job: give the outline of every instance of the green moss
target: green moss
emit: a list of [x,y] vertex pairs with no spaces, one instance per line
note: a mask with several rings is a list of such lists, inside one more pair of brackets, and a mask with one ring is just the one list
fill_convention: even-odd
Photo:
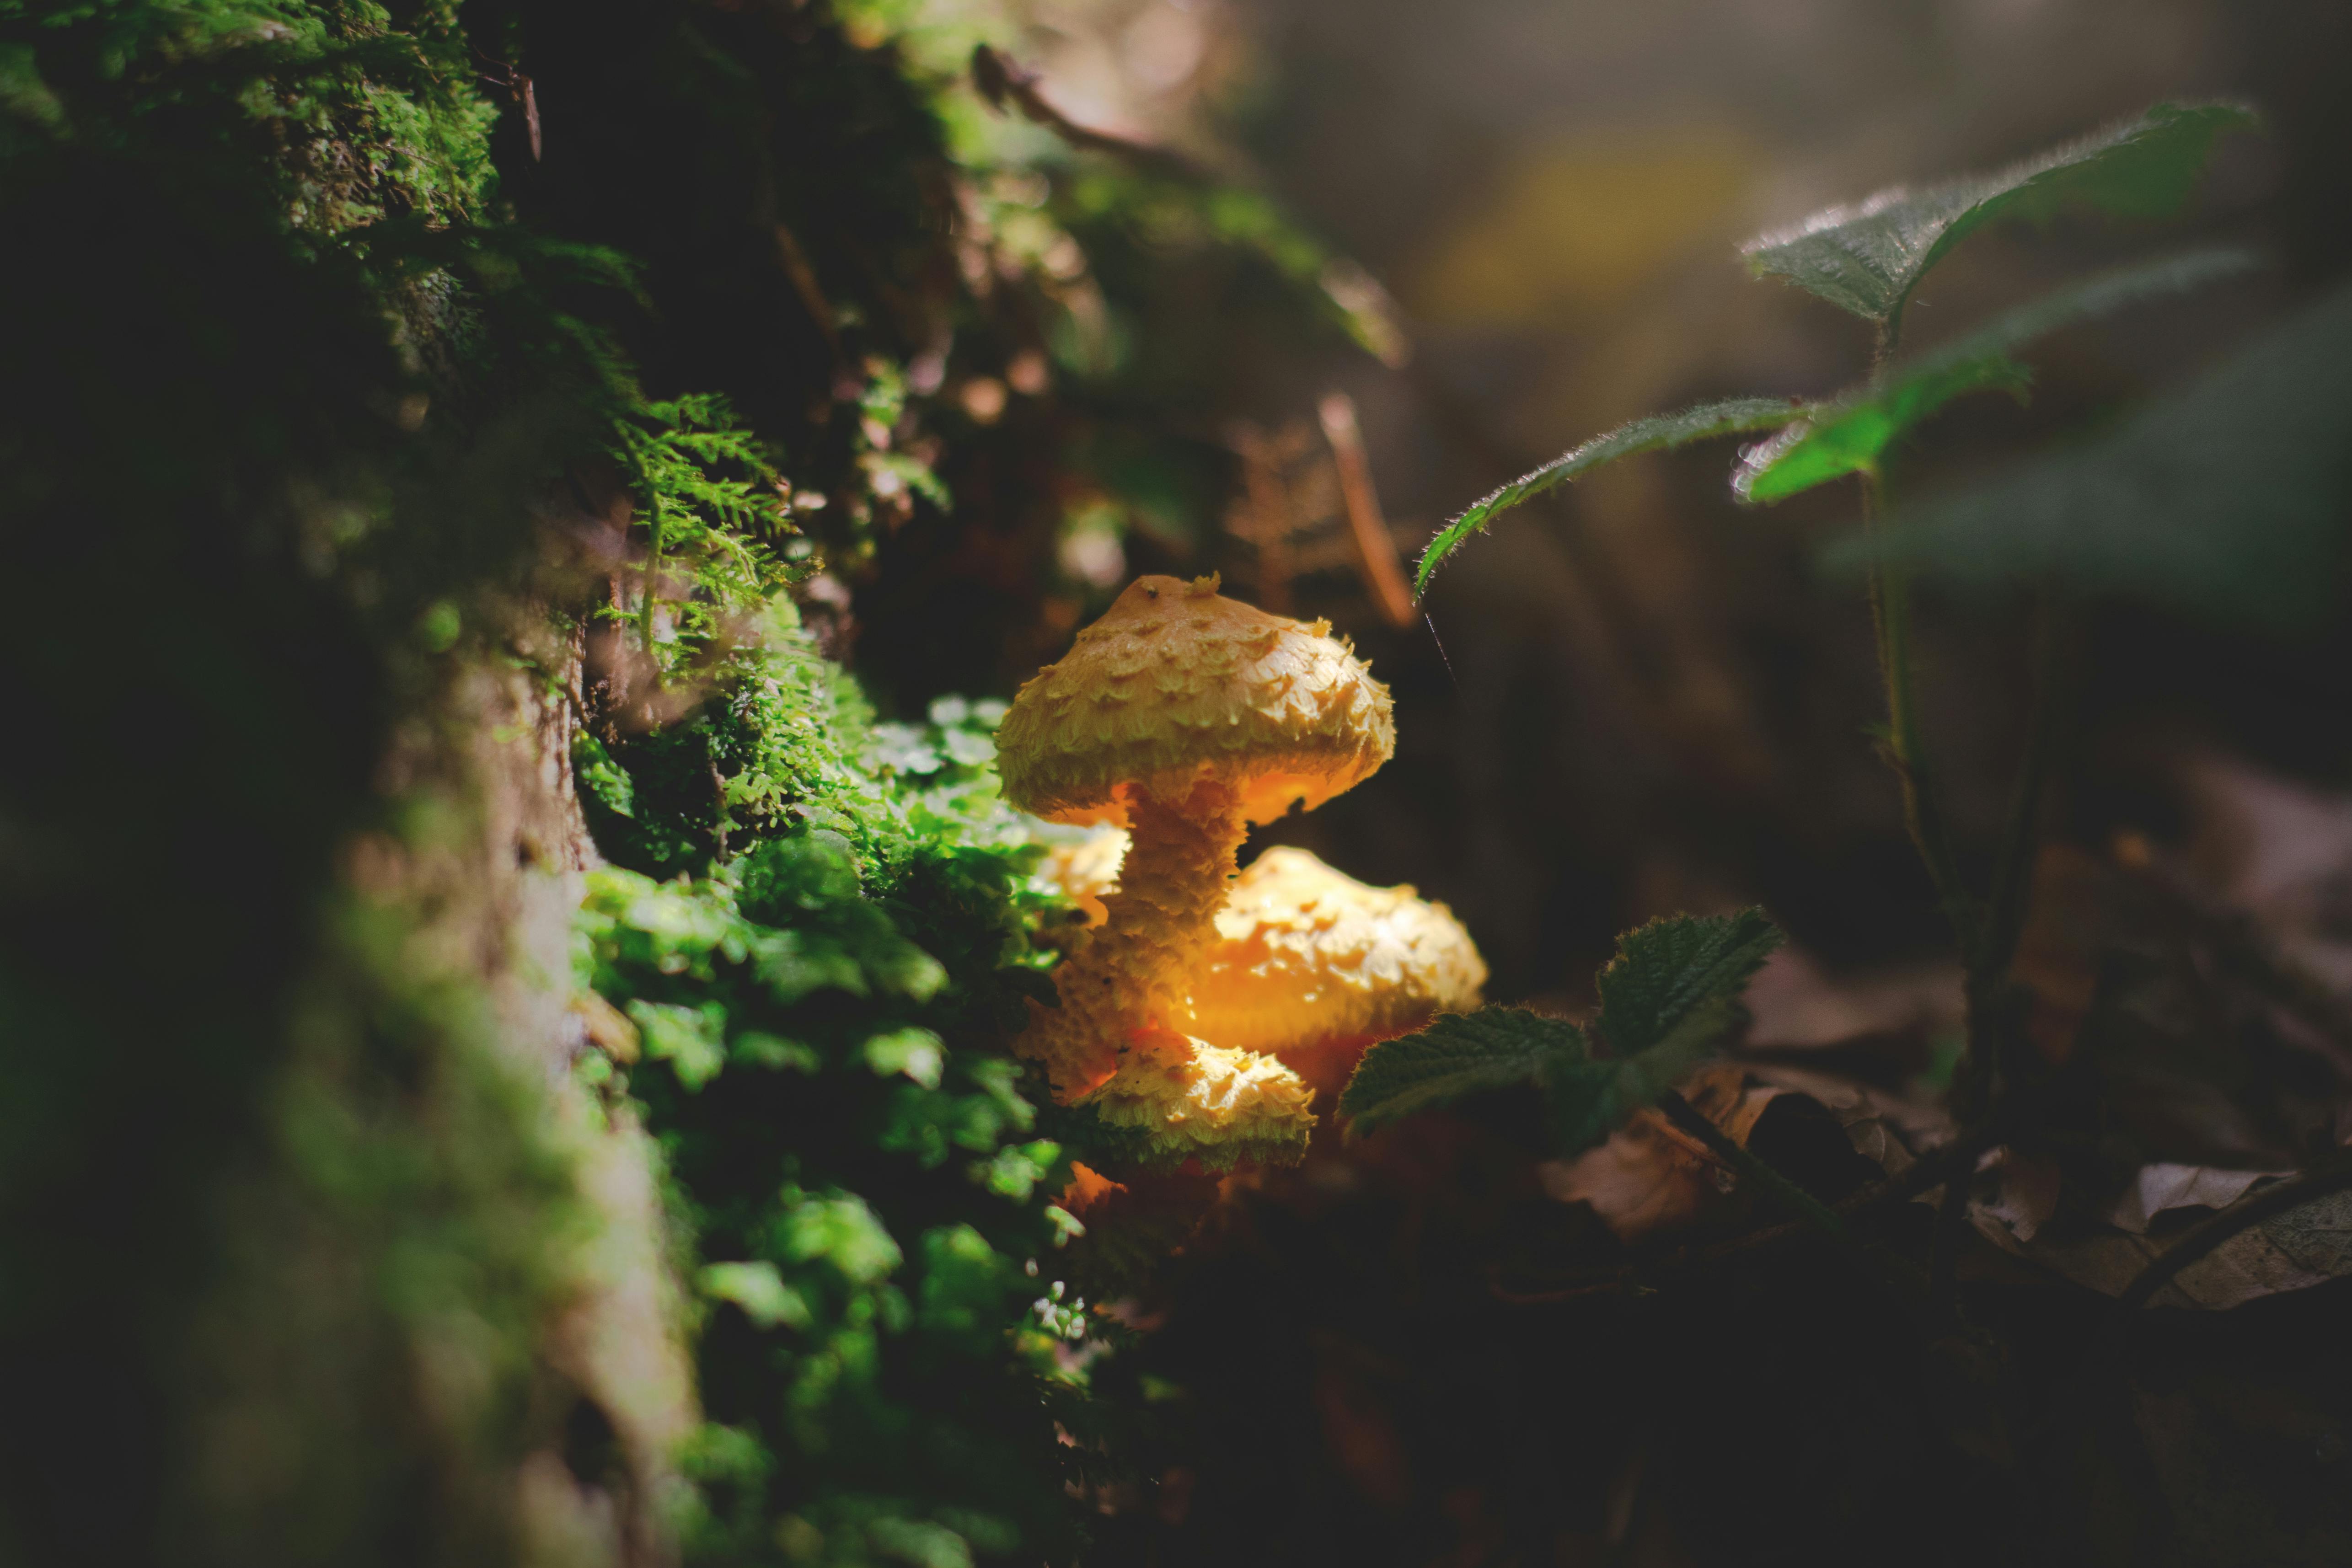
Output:
[[[873,726],[849,683],[783,625],[760,645],[735,650],[701,716],[594,750],[599,829],[619,866],[594,874],[580,926],[582,975],[640,1026],[642,1059],[603,1090],[629,1095],[664,1150],[703,1306],[697,1357],[710,1424],[688,1467],[700,1489],[688,1531],[698,1555],[736,1562],[783,1555],[844,1563],[919,1549],[924,1562],[1061,1552],[1073,1537],[1047,1386],[1068,1382],[1053,1352],[1086,1322],[1054,1310],[1055,1250],[1072,1227],[1049,1203],[1068,1175],[1059,1145],[1035,1135],[1036,1113],[1004,1045],[1033,996],[1050,996],[1029,933],[1053,903],[1028,884],[1035,856],[1021,821],[996,798],[989,733],[1003,706],[940,702],[924,725]],[[673,813],[665,801],[699,777],[701,796]],[[710,806],[715,768],[726,811]]]

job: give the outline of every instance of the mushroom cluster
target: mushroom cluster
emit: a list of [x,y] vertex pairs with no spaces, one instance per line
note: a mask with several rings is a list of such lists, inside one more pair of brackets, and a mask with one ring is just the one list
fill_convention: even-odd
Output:
[[[1015,1047],[1042,1064],[1059,1101],[1089,1105],[1104,1123],[1143,1131],[1155,1156],[1217,1163],[1298,1157],[1314,1124],[1312,1101],[1328,1064],[1311,1081],[1285,1058],[1327,1040],[1367,1041],[1473,999],[1484,972],[1459,925],[1402,889],[1389,894],[1341,877],[1302,852],[1272,852],[1246,881],[1255,897],[1227,908],[1246,827],[1328,800],[1375,771],[1394,747],[1389,694],[1323,622],[1306,625],[1218,596],[1216,579],[1136,580],[1063,658],[1024,685],[997,734],[1005,799],[1049,821],[1124,826],[1129,841],[1107,892],[1108,844],[1067,860],[1105,913],[1099,928],[1055,971],[1059,1007],[1037,1009]],[[1307,933],[1346,928],[1326,973]],[[1431,914],[1457,941],[1418,936],[1404,905]],[[1432,957],[1431,978],[1408,980],[1394,1002],[1378,1001],[1418,960]],[[1281,898],[1304,896],[1307,905],[1275,915]],[[1307,894],[1312,872],[1330,881]]]

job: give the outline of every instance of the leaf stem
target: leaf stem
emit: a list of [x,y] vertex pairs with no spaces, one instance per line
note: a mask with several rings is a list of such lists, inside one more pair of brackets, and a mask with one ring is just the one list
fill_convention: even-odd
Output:
[[[1901,565],[1880,561],[1871,568],[1868,591],[1887,713],[1887,731],[1885,753],[1899,781],[1906,827],[1966,956],[1975,947],[1974,920],[1953,859],[1939,799],[1927,762],[1918,727],[1911,652],[1909,579]],[[1874,465],[1862,474],[1864,530],[1874,536],[1883,525],[1885,484]]]
[[1843,1247],[1860,1246],[1838,1215],[1779,1171],[1729,1137],[1678,1092],[1667,1090],[1654,1103],[1674,1126],[1702,1143],[1713,1155],[1758,1187],[1791,1216]]
[[1919,1281],[1912,1266],[1858,1239],[1837,1213],[1751,1152],[1730,1138],[1676,1092],[1668,1091],[1657,1099],[1656,1106],[1674,1126],[1700,1142],[1711,1154],[1753,1185],[1803,1226],[1835,1244],[1873,1282],[1907,1303],[1916,1300]]
[[2041,796],[2064,747],[2074,706],[2072,630],[2063,608],[2046,595],[2040,608],[2035,634],[2036,677],[2025,753],[2020,764],[2004,837],[1989,892],[1974,965],[1989,979],[2006,974],[2023,930],[2039,834]]

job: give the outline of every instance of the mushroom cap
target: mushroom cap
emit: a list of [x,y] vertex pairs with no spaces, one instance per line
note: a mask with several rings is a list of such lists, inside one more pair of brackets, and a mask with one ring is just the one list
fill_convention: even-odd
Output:
[[1303,1155],[1316,1121],[1311,1109],[1314,1091],[1295,1071],[1272,1056],[1224,1048],[1170,1031],[1157,1031],[1139,1040],[1114,1074],[1082,1100],[1106,1125],[1141,1132],[1147,1140],[1139,1156],[1146,1165],[1161,1166],[1193,1160],[1205,1169],[1223,1169],[1247,1161],[1293,1165]]
[[1468,933],[1444,904],[1420,900],[1410,885],[1377,889],[1344,875],[1303,849],[1276,846],[1242,872],[1216,921],[1220,938],[1192,991],[1193,1030],[1229,1048],[1286,1054],[1307,1051],[1340,1040],[1367,1041],[1405,1032],[1441,1012],[1476,1007],[1487,970]]
[[1247,821],[1270,821],[1301,800],[1309,810],[1359,782],[1390,758],[1394,738],[1390,695],[1324,622],[1303,624],[1217,595],[1214,575],[1186,581],[1150,575],[1133,581],[1102,617],[1079,633],[1069,653],[1025,683],[995,735],[1004,799],[1024,810],[1057,821],[1126,821],[1128,800],[1138,787],[1171,802],[1182,800],[1200,782],[1214,779],[1231,791]]

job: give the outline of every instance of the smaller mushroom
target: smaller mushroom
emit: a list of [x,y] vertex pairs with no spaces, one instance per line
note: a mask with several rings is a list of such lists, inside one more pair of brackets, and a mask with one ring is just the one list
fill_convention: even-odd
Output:
[[1476,1008],[1487,970],[1468,933],[1444,904],[1422,901],[1411,885],[1374,888],[1339,873],[1306,850],[1280,845],[1268,850],[1240,874],[1216,922],[1219,938],[1192,994],[1193,1030],[1236,1049],[1275,1053],[1320,1092],[1337,1093],[1369,1044],[1410,1031],[1441,1012]]
[[1144,1134],[1143,1161],[1155,1166],[1194,1159],[1220,1167],[1243,1162],[1294,1163],[1305,1149],[1312,1125],[1313,1089],[1291,1065],[1274,1055],[1218,1046],[1175,1030],[1139,1031],[1128,1056],[1109,1079],[1084,1100],[1103,1124]]

